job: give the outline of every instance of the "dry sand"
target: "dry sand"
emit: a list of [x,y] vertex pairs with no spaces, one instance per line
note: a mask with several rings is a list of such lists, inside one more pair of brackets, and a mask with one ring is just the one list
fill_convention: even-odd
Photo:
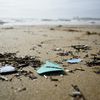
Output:
[[[61,76],[52,76],[60,81],[50,81],[49,76],[46,80],[44,77],[38,75],[34,69],[30,66],[23,69],[33,71],[35,76],[37,76],[37,80],[31,80],[27,77],[23,76],[19,79],[15,77],[11,82],[9,81],[4,81],[0,80],[0,100],[72,100],[72,97],[69,96],[70,93],[72,93],[73,89],[71,85],[72,84],[78,85],[80,89],[84,95],[86,99],[87,100],[100,100],[100,75],[94,73],[92,68],[85,65],[85,61],[89,59],[89,56],[88,58],[84,58],[84,57],[87,53],[88,55],[97,53],[100,49],[100,34],[98,35],[89,35],[91,36],[86,35],[86,31],[95,32],[96,32],[100,33],[100,26],[77,26],[73,25],[71,26],[61,26],[63,27],[55,26],[14,26],[12,27],[8,26],[4,27],[0,27],[0,53],[9,52],[17,52],[17,55],[20,56],[30,55],[33,56],[38,56],[40,60],[44,62],[47,60],[54,61],[58,61],[62,62],[62,60],[66,58],[70,58],[70,56],[63,57],[56,55],[57,51],[53,51],[53,49],[57,48],[61,48],[67,51],[75,51],[69,46],[77,44],[82,44],[86,45],[91,46],[92,49],[87,51],[88,52],[79,52],[77,55],[81,57],[84,61],[78,64],[69,64],[63,61],[63,65],[65,65],[64,69],[71,69],[80,68],[80,67],[86,71],[82,71],[78,70],[73,73],[68,73],[67,75]],[[19,92],[18,90],[19,90],[25,87],[27,89],[24,91]],[[10,78],[14,75],[8,75],[6,77]]]

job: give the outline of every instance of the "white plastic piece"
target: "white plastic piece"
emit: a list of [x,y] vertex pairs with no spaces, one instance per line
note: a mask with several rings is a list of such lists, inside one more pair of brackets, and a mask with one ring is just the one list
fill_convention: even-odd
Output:
[[9,65],[4,65],[6,66],[2,66],[0,69],[0,73],[5,73],[14,72],[16,70],[13,66]]

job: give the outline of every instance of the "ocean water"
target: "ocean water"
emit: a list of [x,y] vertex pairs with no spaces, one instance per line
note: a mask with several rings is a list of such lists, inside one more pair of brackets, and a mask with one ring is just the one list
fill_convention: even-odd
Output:
[[8,26],[17,25],[100,25],[100,19],[96,20],[98,19],[86,19],[88,18],[84,19],[79,19],[81,20],[77,19],[73,18],[74,19],[40,19],[26,18],[1,18],[0,21],[0,26],[5,26],[10,25]]
[[73,19],[73,17],[80,16],[78,17],[87,18],[100,18],[100,0],[0,0],[0,25],[31,25],[36,24],[34,25],[47,24],[99,24],[99,20],[89,19],[84,19],[86,20],[80,19]]

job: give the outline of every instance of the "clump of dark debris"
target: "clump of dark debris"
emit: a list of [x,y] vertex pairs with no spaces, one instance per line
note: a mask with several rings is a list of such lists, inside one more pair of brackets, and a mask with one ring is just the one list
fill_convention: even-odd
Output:
[[68,56],[70,52],[61,52],[57,53],[57,55],[62,56]]
[[87,31],[86,34],[89,35],[100,35],[100,33]]
[[86,61],[86,65],[90,67],[96,66],[100,66],[100,51],[96,52],[98,53],[92,54],[91,53],[91,57],[89,61]]
[[67,30],[70,32],[80,32],[80,30],[70,29]]
[[24,70],[19,70],[21,71],[17,71],[19,72],[14,76],[19,77],[22,75],[26,76],[24,77],[29,77],[29,79],[33,80],[38,78],[34,75],[34,73],[33,72]]
[[41,65],[41,61],[38,59],[37,58],[37,57],[28,56],[22,57],[18,57],[17,58],[16,53],[3,53],[5,54],[0,53],[0,63],[4,65],[9,64],[9,65],[13,65],[14,67],[19,68],[25,67],[30,65],[35,68],[40,66]]
[[73,97],[73,100],[86,100],[86,99],[79,87],[77,85],[73,85],[72,83],[72,86],[74,90],[71,95],[70,93],[70,96]]
[[86,45],[72,45],[71,47],[77,50],[77,51],[84,50],[82,51],[91,50],[91,47],[90,47]]
[[50,28],[50,30],[56,30],[54,28]]
[[97,74],[100,74],[100,67],[95,67],[94,69],[93,67],[93,72]]
[[95,56],[91,58],[91,61],[86,62],[87,66],[91,67],[94,66],[100,66],[100,56]]
[[[16,53],[3,53],[5,54],[0,53],[0,65],[1,63],[0,69],[1,67],[0,72],[1,70],[0,75],[4,75],[15,74],[14,77],[13,77],[10,79],[7,78],[3,76],[0,76],[1,81],[2,80],[9,81],[7,80],[12,81],[13,78],[15,77],[20,78],[20,76],[25,75],[23,76],[27,77],[32,80],[37,79],[37,78],[34,74],[34,73],[30,71],[26,71],[22,69],[25,67],[26,67],[30,66],[34,68],[34,69],[40,66],[42,63],[38,58],[37,60],[37,57],[28,56],[22,57],[18,57],[17,58]],[[15,67],[15,72],[14,70]]]
[[1,29],[7,30],[14,29],[14,27],[6,27],[4,28]]

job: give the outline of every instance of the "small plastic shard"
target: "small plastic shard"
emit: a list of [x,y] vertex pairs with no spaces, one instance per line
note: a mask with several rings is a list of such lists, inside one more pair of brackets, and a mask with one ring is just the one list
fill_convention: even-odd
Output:
[[72,58],[74,59],[70,59],[65,62],[67,62],[73,64],[78,63],[82,61],[82,59],[78,58]]
[[6,66],[3,66],[0,68],[0,72],[1,74],[6,73],[15,72],[16,70],[13,66],[9,65],[4,65]]
[[63,49],[59,48],[55,48],[54,51],[61,51]]
[[44,77],[45,78],[47,79],[48,78],[45,74]]
[[83,95],[78,91],[74,91],[73,93],[72,91],[72,96],[74,97]]

